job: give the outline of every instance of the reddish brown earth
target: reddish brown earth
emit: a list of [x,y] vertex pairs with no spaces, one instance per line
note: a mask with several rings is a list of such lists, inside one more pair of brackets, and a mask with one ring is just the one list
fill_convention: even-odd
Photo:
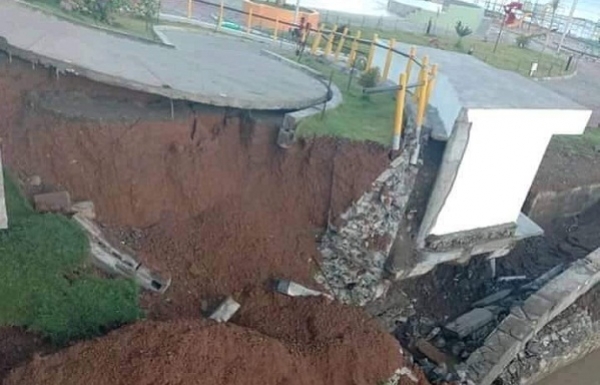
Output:
[[[311,285],[318,262],[315,243],[329,220],[333,221],[361,194],[389,163],[386,151],[378,145],[353,143],[336,139],[302,140],[292,148],[284,151],[274,144],[281,116],[256,115],[256,119],[246,114],[175,104],[175,120],[171,120],[169,104],[152,97],[104,86],[71,76],[61,77],[59,82],[44,72],[15,61],[0,65],[0,143],[5,164],[20,177],[39,175],[45,183],[39,192],[66,188],[75,200],[94,200],[99,220],[109,233],[138,252],[140,260],[149,267],[173,278],[172,285],[164,296],[146,294],[143,301],[150,320],[163,320],[167,323],[145,322],[116,331],[99,340],[82,343],[51,356],[37,359],[11,376],[7,383],[60,384],[64,383],[123,384],[207,383],[248,384],[373,384],[391,375],[402,363],[398,344],[360,310],[318,300],[292,300],[265,289],[273,278],[288,278]],[[242,310],[232,322],[242,326],[216,326],[194,320],[228,294],[242,302]],[[119,359],[117,348],[125,351]]]
[[367,319],[364,312],[337,304],[324,304],[322,299],[295,299],[256,291],[244,298],[242,312],[236,316],[238,325],[220,325],[206,321],[196,320],[161,322],[143,322],[123,328],[97,340],[81,343],[53,355],[36,359],[26,366],[16,370],[6,379],[6,385],[29,383],[43,384],[60,384],[73,383],[107,385],[112,384],[268,384],[281,384],[374,385],[390,376],[402,363],[398,343],[372,320]]

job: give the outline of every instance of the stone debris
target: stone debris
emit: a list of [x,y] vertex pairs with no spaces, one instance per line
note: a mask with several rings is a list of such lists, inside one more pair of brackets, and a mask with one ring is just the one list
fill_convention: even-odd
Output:
[[442,352],[430,343],[424,339],[420,339],[416,342],[415,346],[418,350],[430,360],[438,365],[444,364],[445,366],[449,362],[449,358],[446,354]]
[[527,276],[523,275],[518,275],[516,276],[510,276],[498,277],[497,281],[500,282],[507,282],[519,280],[526,280],[527,278]]
[[464,314],[445,326],[445,329],[459,338],[464,338],[491,322],[494,318],[494,313],[488,309],[482,308],[476,308]]
[[502,300],[507,297],[512,293],[512,289],[505,289],[492,294],[484,298],[477,301],[472,304],[472,307],[476,308],[481,307],[485,307],[493,304]]
[[[384,279],[387,258],[403,218],[405,209],[416,178],[417,169],[409,165],[410,150],[405,149],[377,179],[366,193],[349,209],[341,215],[342,225],[339,229],[329,228],[323,238],[319,247],[322,257],[321,268],[322,274],[317,274],[316,279],[322,285],[330,288],[337,299],[344,303],[362,306],[386,294],[387,286]],[[377,244],[369,243],[372,239],[383,240]]]
[[75,213],[81,214],[84,217],[88,219],[92,220],[96,218],[95,207],[94,203],[91,201],[84,201],[75,203],[71,206],[71,211]]
[[48,212],[62,213],[66,213],[70,212],[71,208],[71,201],[70,194],[66,191],[62,191],[58,192],[54,192],[50,193],[38,194],[34,196],[34,202],[36,211],[43,213]]
[[295,282],[287,280],[277,280],[275,283],[275,290],[280,293],[293,297],[321,296],[324,296],[331,299],[329,295],[306,287]]
[[37,187],[41,186],[42,182],[42,181],[41,177],[37,175],[33,175],[27,179],[27,183],[31,186],[33,187]]
[[521,287],[521,290],[537,290],[563,271],[564,267],[564,264],[559,264],[545,273],[540,276],[531,282]]
[[211,319],[215,321],[220,323],[224,322],[228,322],[239,309],[242,306],[231,297],[227,297],[215,310],[209,317]]

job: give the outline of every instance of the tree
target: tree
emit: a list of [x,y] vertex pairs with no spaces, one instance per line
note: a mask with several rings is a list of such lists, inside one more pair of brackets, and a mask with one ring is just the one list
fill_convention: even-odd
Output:
[[469,26],[465,25],[460,21],[458,21],[455,26],[455,30],[459,38],[459,39],[455,45],[458,48],[462,48],[462,39],[467,36],[473,33],[472,29]]
[[146,21],[146,28],[149,29],[152,24],[158,19],[160,5],[158,0],[137,0],[133,8],[134,15]]
[[557,10],[559,6],[560,2],[560,0],[552,0],[550,4],[550,5],[552,9],[552,13],[550,23],[549,30],[552,30],[553,24]]

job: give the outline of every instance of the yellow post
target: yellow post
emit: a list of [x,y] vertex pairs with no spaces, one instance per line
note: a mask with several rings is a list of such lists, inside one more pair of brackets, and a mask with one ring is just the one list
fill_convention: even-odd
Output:
[[335,36],[335,32],[337,29],[337,25],[334,25],[329,35],[329,39],[326,45],[324,55],[325,57],[329,56],[332,50],[333,46],[333,40]]
[[422,85],[424,84],[425,78],[427,78],[429,61],[428,56],[424,56],[423,60],[422,61],[422,65],[418,78],[418,84],[417,88],[416,88],[413,96],[414,96],[413,100],[418,104],[422,93],[424,93],[424,89]]
[[250,34],[252,30],[252,24],[253,10],[254,9],[250,8],[247,18],[247,33]]
[[188,18],[192,18],[193,4],[193,0],[188,0],[187,11],[187,16]]
[[437,75],[438,71],[438,65],[434,64],[431,69],[429,76],[426,98],[425,103],[427,106],[431,97],[431,95],[434,89]]
[[407,62],[405,73],[406,73],[408,78],[407,81],[408,83],[410,80],[413,62],[416,56],[416,47],[412,46],[410,49],[409,54],[409,58]]
[[417,143],[413,153],[411,156],[410,163],[413,165],[417,165],[419,160],[420,146],[421,132],[427,105],[427,94],[429,78],[427,71],[428,65],[428,58],[426,55],[423,59],[421,72],[422,78],[421,84],[418,88],[419,92],[417,102],[416,127],[416,133]]
[[277,40],[278,36],[279,20],[279,18],[276,18],[275,23],[275,27],[273,35],[273,40]]
[[336,50],[335,53],[335,58],[334,56],[335,61],[337,61],[339,57],[340,53],[345,42],[345,38],[348,31],[348,29],[346,26],[344,29],[341,37]]
[[396,101],[396,107],[394,124],[394,128],[392,148],[395,151],[399,150],[400,146],[400,140],[402,132],[402,127],[404,110],[406,95],[407,80],[407,76],[405,73],[401,73],[399,79],[399,88],[397,92]]
[[373,39],[371,43],[370,48],[367,59],[367,62],[365,67],[365,71],[367,71],[371,69],[374,56],[375,48],[376,50],[376,45],[375,45],[378,39],[378,35],[374,33],[373,38]]
[[223,21],[224,7],[224,0],[221,0],[220,3],[219,15],[218,20],[218,24],[217,28],[220,29]]
[[311,54],[314,55],[315,55],[319,47],[321,39],[322,31],[321,33],[322,27],[323,26],[319,26],[315,37],[312,44],[311,49]]
[[355,36],[352,43],[351,48],[350,54],[349,54],[347,63],[348,67],[353,67],[356,56],[356,52],[358,48],[358,41],[361,37],[361,31],[359,30]]
[[395,45],[395,39],[393,38],[389,41],[389,45],[384,68],[382,75],[382,80],[387,82],[388,78],[389,72],[390,69],[393,56],[393,52],[392,50]]

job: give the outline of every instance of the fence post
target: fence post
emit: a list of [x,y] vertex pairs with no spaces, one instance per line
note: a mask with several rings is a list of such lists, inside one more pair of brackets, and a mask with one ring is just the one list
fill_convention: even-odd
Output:
[[337,24],[334,24],[333,28],[329,36],[329,39],[326,44],[324,55],[325,57],[329,56],[333,47],[333,41],[335,36],[335,32],[337,29]]
[[224,0],[221,0],[220,3],[219,13],[217,29],[220,29],[223,21],[224,7]]
[[438,72],[438,65],[434,64],[431,69],[429,76],[430,77],[427,84],[427,92],[426,96],[425,105],[426,107],[428,105],[433,91],[436,83],[436,80]]
[[187,16],[188,18],[192,18],[193,8],[193,0],[188,0],[187,9]]
[[358,41],[361,37],[361,31],[359,30],[355,36],[351,46],[351,49],[350,53],[348,57],[348,61],[347,63],[348,67],[353,67],[356,55],[356,53],[358,46]]
[[399,150],[400,146],[400,140],[402,132],[403,117],[406,94],[407,80],[407,73],[401,73],[399,79],[399,88],[397,92],[396,101],[396,105],[394,125],[393,139],[392,148],[395,151]]
[[254,9],[250,8],[247,18],[247,33],[250,34],[252,30],[252,24],[253,10]]
[[273,40],[277,40],[278,36],[279,20],[278,16],[275,20],[275,28],[273,34]]
[[407,81],[410,81],[411,76],[412,72],[412,66],[416,56],[416,47],[412,45],[409,51],[409,56],[406,67],[405,72],[407,76]]
[[378,34],[375,33],[373,36],[373,39],[371,43],[367,59],[367,62],[365,67],[365,71],[369,71],[371,69],[373,60],[374,58],[374,54],[376,47],[376,43],[378,39]]
[[418,82],[417,80],[418,85],[413,95],[414,99],[413,99],[417,105],[418,106],[420,102],[423,91],[423,85],[427,76],[428,56],[424,56],[423,61],[422,59],[422,64],[418,77]]
[[313,41],[313,43],[311,47],[311,54],[314,55],[315,55],[319,47],[321,39],[322,33],[322,25],[318,27],[317,33]]
[[395,39],[393,38],[389,40],[389,45],[382,77],[383,82],[388,80],[389,71],[390,69],[393,56],[393,52],[392,50],[395,45]]
[[336,50],[335,52],[335,56],[334,57],[335,61],[338,61],[339,56],[343,46],[345,42],[345,38],[348,31],[348,29],[346,26],[344,29]]

